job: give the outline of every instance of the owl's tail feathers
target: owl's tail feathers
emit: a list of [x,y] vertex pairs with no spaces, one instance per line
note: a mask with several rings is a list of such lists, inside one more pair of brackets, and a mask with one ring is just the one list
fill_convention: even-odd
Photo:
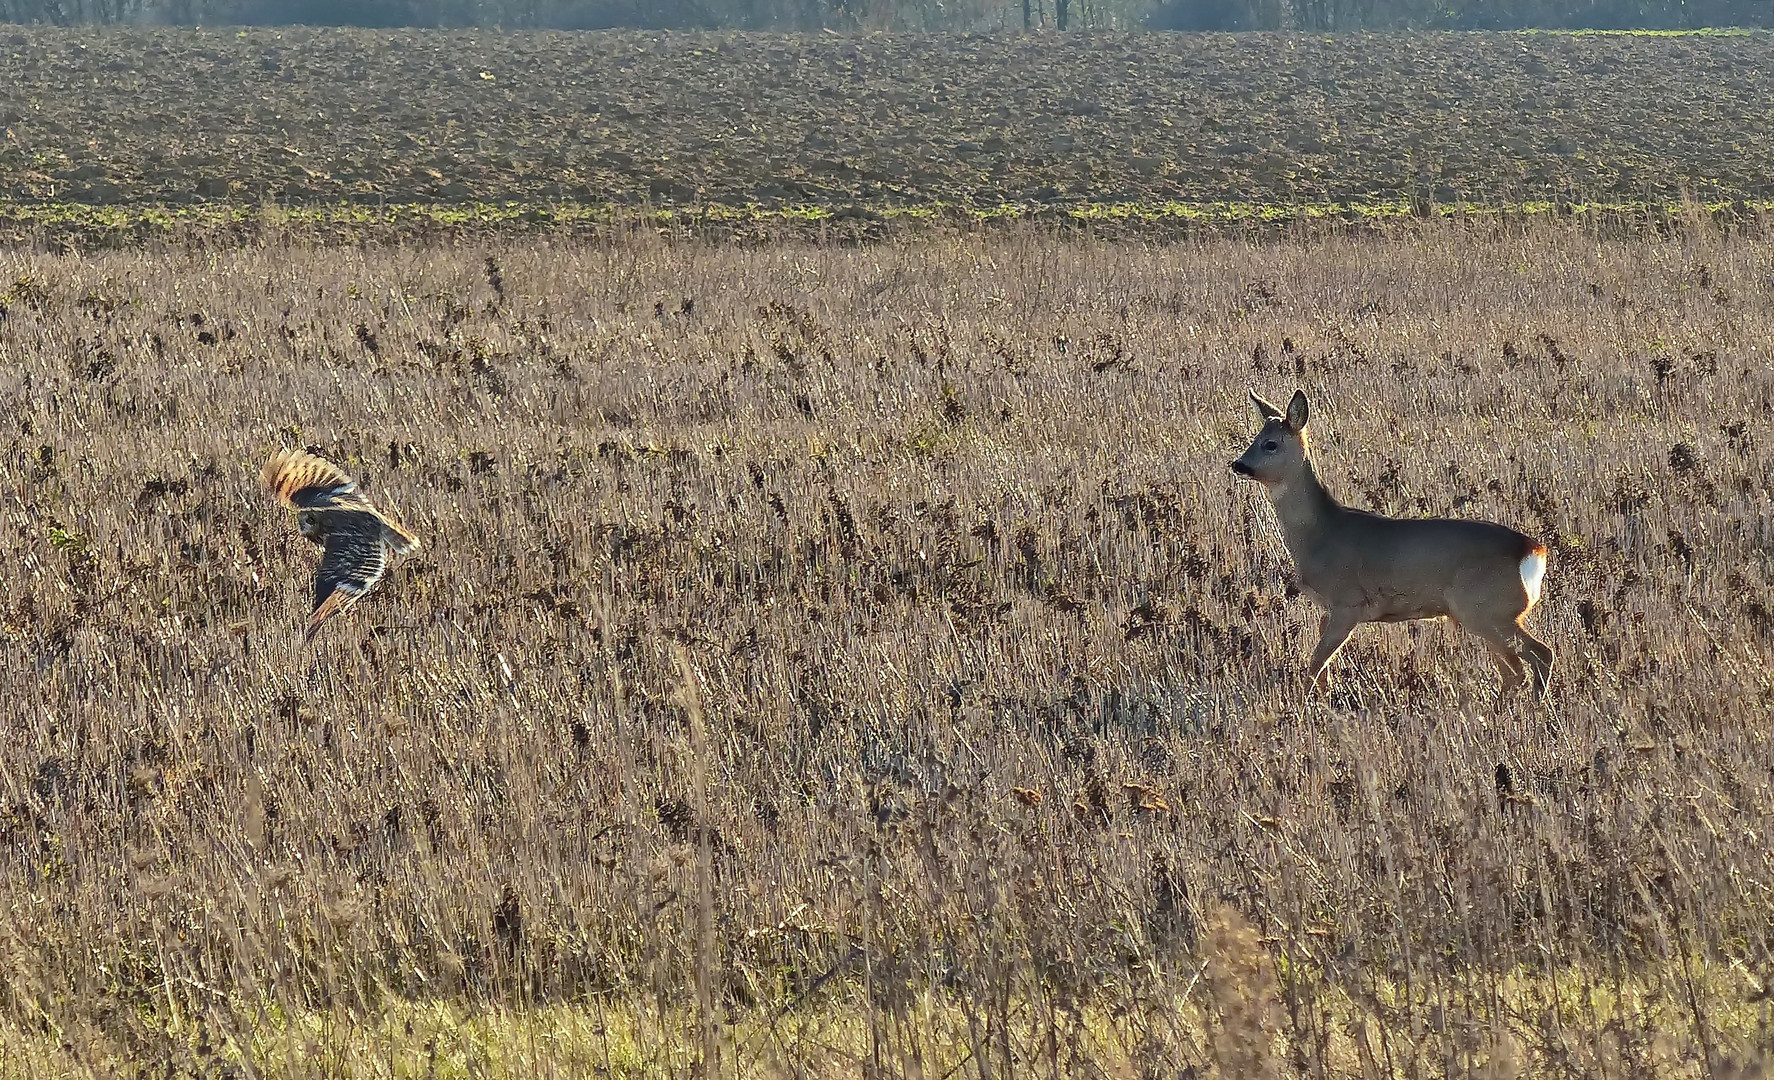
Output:
[[421,545],[418,537],[402,526],[386,518],[382,518],[383,530],[383,540],[396,555],[407,555],[418,549]]

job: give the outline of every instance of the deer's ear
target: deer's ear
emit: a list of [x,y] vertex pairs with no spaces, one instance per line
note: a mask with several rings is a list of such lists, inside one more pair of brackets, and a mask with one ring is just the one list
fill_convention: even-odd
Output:
[[1282,419],[1284,414],[1280,409],[1262,398],[1253,389],[1248,392],[1254,406],[1265,421]]
[[1302,390],[1296,390],[1286,411],[1285,420],[1291,431],[1298,432],[1303,431],[1307,425],[1309,408],[1306,396]]

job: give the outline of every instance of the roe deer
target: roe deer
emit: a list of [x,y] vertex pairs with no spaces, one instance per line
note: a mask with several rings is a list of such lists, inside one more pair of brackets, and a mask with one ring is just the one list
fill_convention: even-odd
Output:
[[1505,681],[1521,682],[1524,666],[1531,669],[1536,693],[1545,696],[1554,659],[1553,650],[1526,630],[1520,622],[1538,600],[1547,563],[1546,546],[1517,531],[1492,522],[1448,519],[1397,519],[1342,506],[1317,479],[1307,449],[1308,400],[1297,390],[1284,412],[1251,392],[1250,397],[1265,422],[1250,447],[1231,467],[1234,472],[1262,483],[1273,503],[1285,542],[1305,591],[1326,610],[1309,671],[1316,687],[1323,690],[1327,665],[1358,624],[1444,617],[1478,634],[1489,647]]

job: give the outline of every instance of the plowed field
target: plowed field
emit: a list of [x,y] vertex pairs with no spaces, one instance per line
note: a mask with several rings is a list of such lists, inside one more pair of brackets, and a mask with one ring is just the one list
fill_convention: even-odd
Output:
[[900,208],[1232,203],[1260,207],[1424,201],[1485,203],[1767,199],[1774,191],[1774,82],[1763,71],[1774,37],[1466,34],[1317,37],[1288,35],[892,36],[285,30],[14,29],[0,35],[0,194],[18,204],[473,204]]

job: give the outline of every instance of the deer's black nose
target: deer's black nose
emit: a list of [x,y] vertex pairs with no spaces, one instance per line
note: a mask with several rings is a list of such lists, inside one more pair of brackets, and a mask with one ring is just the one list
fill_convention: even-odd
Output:
[[1242,461],[1235,461],[1230,464],[1231,470],[1240,475],[1245,476],[1249,476],[1253,475],[1252,469]]

